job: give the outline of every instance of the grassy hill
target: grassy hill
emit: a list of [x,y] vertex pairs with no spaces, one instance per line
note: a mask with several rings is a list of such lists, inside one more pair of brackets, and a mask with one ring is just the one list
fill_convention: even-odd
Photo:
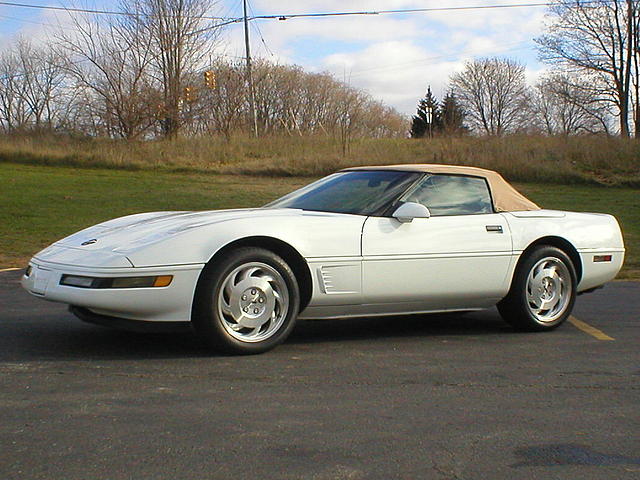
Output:
[[554,137],[512,136],[501,138],[442,138],[418,140],[408,139],[355,139],[347,145],[328,137],[235,137],[228,141],[216,137],[188,138],[171,141],[126,142],[122,141],[47,135],[0,136],[0,162],[85,168],[109,168],[171,172],[213,173],[270,176],[298,176],[317,177],[347,166],[398,163],[443,163],[482,166],[499,171],[511,181],[563,184],[607,185],[640,187],[640,141],[603,137]]

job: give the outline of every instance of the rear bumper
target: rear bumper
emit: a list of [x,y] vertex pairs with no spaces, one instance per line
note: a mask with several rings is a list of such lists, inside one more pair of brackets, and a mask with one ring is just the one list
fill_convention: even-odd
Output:
[[[154,322],[177,322],[190,321],[192,304],[199,275],[204,265],[186,265],[140,268],[111,268],[81,267],[43,261],[35,258],[30,263],[31,271],[30,276],[24,275],[21,280],[22,287],[34,296],[50,301],[63,303],[86,309],[93,314],[124,319]],[[60,284],[61,277],[66,274],[93,277],[107,278],[133,276],[149,276],[172,275],[173,279],[168,287],[102,289],[80,288]]]
[[[617,249],[584,249],[579,251],[582,265],[582,278],[578,286],[578,292],[589,291],[606,283],[614,279],[619,272],[624,262],[625,251],[622,247]],[[611,261],[607,262],[594,262],[594,257],[602,255],[611,255]]]

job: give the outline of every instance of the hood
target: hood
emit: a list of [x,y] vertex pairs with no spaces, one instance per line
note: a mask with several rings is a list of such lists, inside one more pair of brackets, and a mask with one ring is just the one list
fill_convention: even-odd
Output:
[[236,219],[251,217],[270,217],[300,215],[301,210],[252,208],[248,209],[220,210],[195,212],[182,211],[174,212],[157,212],[140,214],[123,217],[112,220],[93,226],[71,235],[59,241],[54,245],[80,249],[87,251],[106,250],[118,253],[125,253],[143,245],[151,244],[196,228]]

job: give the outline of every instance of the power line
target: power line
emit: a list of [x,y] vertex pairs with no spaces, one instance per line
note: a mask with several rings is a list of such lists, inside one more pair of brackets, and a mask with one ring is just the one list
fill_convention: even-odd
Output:
[[[236,23],[240,23],[244,21],[244,17],[238,17],[240,18],[235,18],[219,23],[188,33],[187,35],[196,35],[201,33],[228,25],[234,24]],[[251,17],[246,20],[251,20]]]
[[[257,15],[248,18],[248,20],[265,19],[275,19],[284,20],[296,18],[313,18],[347,16],[421,13],[455,11],[465,11],[499,9],[547,7],[567,5],[564,1],[550,1],[548,2],[520,3],[464,6],[450,7],[439,7],[361,11],[341,11],[306,13],[288,13]],[[141,17],[149,15],[131,12],[70,7],[20,3],[14,2],[0,1],[0,5],[45,10],[60,11],[78,13],[88,13],[100,15],[119,15]],[[209,20],[220,20],[229,21],[224,25],[241,21],[244,17],[237,17],[233,18],[203,15],[194,18]],[[591,4],[614,3],[619,0],[584,0],[582,5]]]
[[[29,7],[47,10],[52,9],[58,11],[64,11],[76,13],[80,12],[83,13],[101,14],[116,15],[124,15],[138,17],[145,16],[140,14],[135,14],[124,12],[115,12],[84,9],[68,9],[61,7],[55,7],[28,5],[18,4],[0,1],[0,5],[8,5],[20,7]],[[200,19],[223,20],[227,18],[227,20],[189,33],[186,35],[195,35],[219,28],[224,26],[242,22],[244,17],[233,18],[222,17],[213,17],[203,16],[201,17],[193,17]],[[42,22],[3,15],[0,15],[1,18],[24,23],[36,24],[55,28],[61,26]],[[74,30],[79,30],[74,27],[64,26],[65,29],[70,28]]]
[[[12,2],[0,1],[0,5],[10,6],[22,8],[28,8],[41,10],[58,11],[77,13],[87,13],[99,15],[112,15],[140,17],[149,17],[150,15],[124,11],[104,10],[70,7],[33,4],[27,4]],[[238,20],[234,18],[233,19],[224,17],[210,16],[199,16],[194,18],[206,20]]]
[[[284,20],[296,18],[316,18],[346,16],[381,15],[388,14],[405,14],[456,11],[489,10],[494,9],[503,9],[524,8],[547,7],[567,5],[567,2],[557,1],[552,1],[548,2],[523,3],[505,4],[479,5],[449,7],[437,7],[383,10],[361,11],[341,11],[309,13],[277,14],[260,15],[252,17],[251,20],[260,19],[273,19]],[[591,4],[614,3],[618,0],[584,0],[581,5]]]
[[[59,23],[55,24],[22,18],[21,18],[0,14],[0,18],[17,22],[21,23],[25,23],[37,25],[54,28],[60,28],[63,26]],[[67,30],[71,29],[79,32],[82,31],[73,26],[69,25],[64,25],[64,29]]]
[[0,5],[11,6],[15,7],[36,9],[45,10],[64,11],[68,12],[83,13],[90,13],[110,15],[122,15],[123,12],[110,11],[104,10],[96,10],[77,8],[65,7],[61,7],[46,5],[27,4],[10,2],[0,1]]
[[[259,22],[252,22],[252,25],[256,31],[258,35],[259,36],[267,54],[271,55],[272,57],[275,56],[273,52],[268,46],[262,34],[261,30],[259,26]],[[253,15],[255,16],[255,11],[254,13],[252,6],[251,8],[251,4],[248,4],[249,10],[252,14]]]
[[0,14],[0,18],[8,20],[17,21],[15,22],[34,24],[44,26],[54,26],[53,24],[45,23],[37,21],[19,18]]
[[239,16],[236,12],[240,10],[242,5],[242,0],[237,0],[233,1],[233,0],[229,2],[228,7],[224,16],[224,17],[231,18],[235,18]]

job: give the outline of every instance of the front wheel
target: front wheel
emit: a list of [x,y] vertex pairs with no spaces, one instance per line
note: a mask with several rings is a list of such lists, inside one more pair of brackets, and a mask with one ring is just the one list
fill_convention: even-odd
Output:
[[569,317],[575,303],[577,279],[574,266],[569,257],[561,250],[555,247],[547,246],[538,246],[527,255],[516,270],[509,293],[498,305],[498,309],[503,319],[519,330],[532,331],[541,331],[550,330],[557,327]]
[[299,308],[299,291],[296,279],[290,268],[282,258],[268,250],[250,247],[238,249],[222,260],[206,268],[196,293],[193,323],[196,330],[208,344],[215,348],[229,353],[242,354],[260,353],[273,348],[284,340],[293,329]]

